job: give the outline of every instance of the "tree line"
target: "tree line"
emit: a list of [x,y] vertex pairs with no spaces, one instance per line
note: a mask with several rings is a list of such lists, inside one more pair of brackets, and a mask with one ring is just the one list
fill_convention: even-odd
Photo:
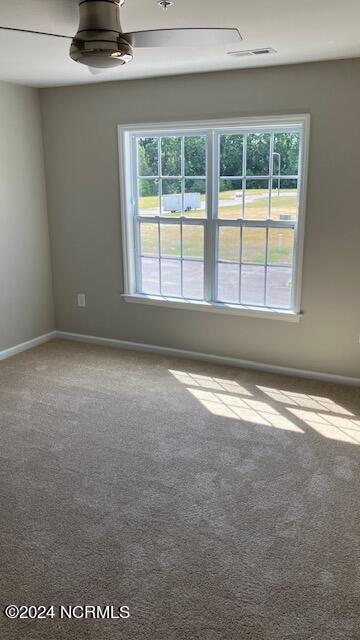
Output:
[[[154,196],[159,194],[159,182],[156,178],[159,174],[159,159],[161,158],[162,175],[173,176],[181,176],[183,171],[187,178],[185,185],[186,192],[194,192],[205,193],[206,183],[204,179],[206,175],[206,140],[204,136],[187,136],[185,137],[139,138],[137,146],[139,175],[144,177],[153,175],[154,179],[142,179],[140,186],[141,196]],[[241,180],[235,178],[241,176],[244,170],[244,134],[225,134],[220,136],[220,191],[240,190],[242,186]],[[252,181],[248,183],[248,188],[258,189],[267,188],[267,181],[257,179],[258,176],[268,176],[270,164],[270,133],[249,133],[246,137],[246,175]],[[273,175],[292,176],[298,173],[299,146],[300,142],[299,133],[274,133],[273,157],[272,161]],[[181,182],[173,178],[165,178],[163,182],[163,193],[181,193]],[[291,179],[282,179],[281,188],[290,188],[296,186]]]

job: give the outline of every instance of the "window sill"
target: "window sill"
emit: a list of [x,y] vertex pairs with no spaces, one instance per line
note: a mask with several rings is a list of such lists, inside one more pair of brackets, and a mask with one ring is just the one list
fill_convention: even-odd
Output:
[[197,301],[146,295],[138,294],[122,294],[122,298],[127,302],[131,303],[144,304],[170,308],[209,312],[266,319],[279,320],[290,322],[299,322],[303,314],[288,310],[270,309],[264,309],[256,307],[217,303],[210,303],[202,301]]

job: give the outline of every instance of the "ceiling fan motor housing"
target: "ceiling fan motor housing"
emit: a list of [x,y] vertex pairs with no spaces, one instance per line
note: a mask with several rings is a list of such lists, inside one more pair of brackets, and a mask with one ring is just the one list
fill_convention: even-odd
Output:
[[119,9],[125,0],[81,0],[79,4],[80,14],[80,23],[78,31],[71,44],[70,55],[73,60],[91,67],[104,68],[109,68],[125,64],[132,60],[133,55],[131,42],[123,37],[120,21]]

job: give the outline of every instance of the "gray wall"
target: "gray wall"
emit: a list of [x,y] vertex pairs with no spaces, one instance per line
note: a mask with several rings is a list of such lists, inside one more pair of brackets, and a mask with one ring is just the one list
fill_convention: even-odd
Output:
[[[360,376],[360,297],[359,293],[360,259],[360,60],[353,60],[282,67],[50,89],[41,91],[45,143],[50,223],[55,289],[57,329],[232,356],[275,364],[354,376]],[[309,112],[312,117],[310,165],[302,298],[303,319],[298,325],[275,320],[256,319],[168,309],[125,303],[120,297],[123,287],[116,124],[303,112]],[[87,309],[76,308],[76,292],[85,292],[88,297]]]
[[0,351],[48,332],[54,329],[54,315],[45,182],[40,106],[38,91],[15,85],[0,83],[0,284]]

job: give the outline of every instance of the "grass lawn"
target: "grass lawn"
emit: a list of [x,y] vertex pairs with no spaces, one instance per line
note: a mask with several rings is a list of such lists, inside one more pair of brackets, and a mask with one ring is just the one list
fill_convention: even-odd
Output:
[[[273,264],[292,264],[294,232],[288,229],[269,229],[269,249],[268,254],[269,262]],[[243,262],[265,263],[265,229],[245,228],[243,232]],[[221,260],[238,262],[239,258],[240,242],[240,231],[236,228],[227,228],[221,230],[219,250]],[[250,200],[245,203],[245,219],[267,219],[268,211],[268,191],[255,189],[247,192]],[[297,195],[296,190],[284,190],[285,194],[278,196],[276,189],[272,195],[272,219],[280,219],[280,214],[290,215],[293,220],[297,214]],[[203,229],[199,227],[190,227],[183,226],[183,255],[189,257],[202,258],[204,245],[203,238]],[[241,192],[227,191],[221,193],[219,197],[219,217],[223,219],[237,219],[241,213],[242,197],[236,197]],[[161,244],[163,256],[180,256],[180,225],[168,225],[161,228]],[[158,242],[157,229],[155,225],[143,222],[141,235],[142,251],[143,255],[158,256]],[[159,197],[142,197],[139,202],[141,214],[159,215]],[[204,209],[185,213],[189,217],[203,218],[205,214]],[[166,214],[173,217],[179,217],[181,212],[170,213]],[[201,200],[205,202],[205,196],[201,195]]]

